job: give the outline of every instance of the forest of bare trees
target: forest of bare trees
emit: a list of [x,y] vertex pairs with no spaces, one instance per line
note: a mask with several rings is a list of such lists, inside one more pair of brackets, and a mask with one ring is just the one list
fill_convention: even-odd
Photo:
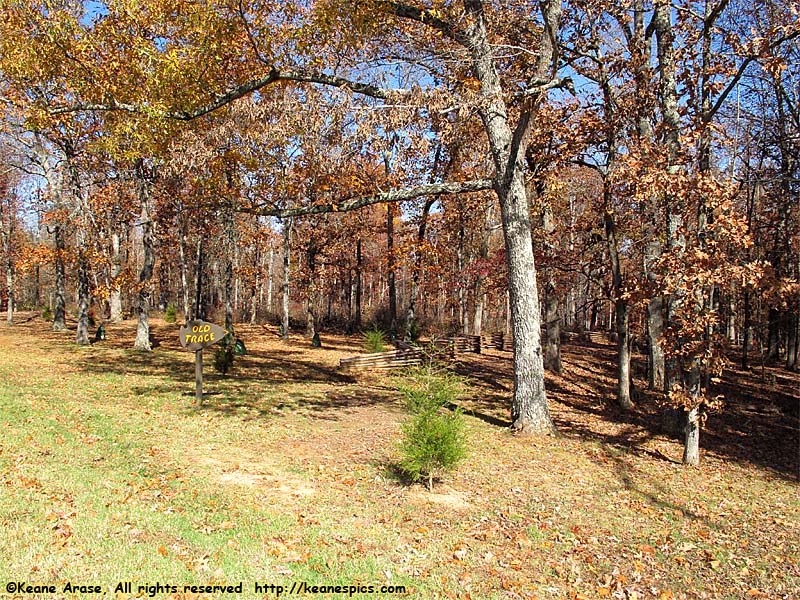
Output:
[[696,463],[699,426],[716,404],[715,381],[730,360],[745,368],[768,363],[797,371],[800,327],[800,27],[796,2],[601,0],[526,2],[300,2],[143,0],[138,3],[0,0],[0,98],[4,115],[0,133],[0,253],[3,309],[12,325],[15,309],[46,310],[56,330],[71,329],[78,344],[90,344],[93,323],[138,318],[137,349],[150,350],[148,318],[173,306],[181,320],[202,316],[225,324],[270,322],[312,336],[332,330],[353,332],[376,326],[405,339],[438,333],[506,333],[514,342],[514,393],[509,402],[514,428],[539,434],[551,431],[543,369],[559,370],[560,332],[608,331],[618,345],[617,402],[626,411],[636,406],[630,363],[633,351],[648,355],[648,385],[665,393],[665,423],[676,410],[687,432],[685,463]]

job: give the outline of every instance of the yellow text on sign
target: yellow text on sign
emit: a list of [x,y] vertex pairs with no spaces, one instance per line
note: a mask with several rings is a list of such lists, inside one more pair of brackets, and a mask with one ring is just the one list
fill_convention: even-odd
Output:
[[186,335],[186,344],[197,343],[205,343],[214,341],[215,339],[214,332],[197,335]]

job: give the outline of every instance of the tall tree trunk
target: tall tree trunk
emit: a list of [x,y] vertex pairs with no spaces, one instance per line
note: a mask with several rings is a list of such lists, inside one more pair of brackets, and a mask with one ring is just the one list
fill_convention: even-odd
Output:
[[258,307],[258,290],[260,282],[260,276],[257,274],[255,282],[251,290],[250,306],[251,312],[249,321],[250,325],[255,325],[257,321]]
[[727,321],[726,332],[727,337],[731,344],[736,344],[737,340],[736,319],[736,308],[733,294],[731,291],[728,301]]
[[749,353],[752,343],[752,310],[749,290],[746,287],[743,293],[743,330],[742,359],[741,366],[743,370],[747,370],[749,367]]
[[800,321],[797,312],[789,312],[787,320],[787,341],[786,345],[787,349],[786,362],[786,370],[797,370],[798,362],[798,333],[799,329],[798,325]]
[[88,254],[88,227],[87,218],[89,207],[85,204],[78,174],[73,161],[75,154],[70,144],[66,144],[64,149],[66,169],[72,202],[79,211],[79,215],[76,234],[76,244],[78,253],[77,268],[77,314],[76,343],[80,345],[89,345],[91,342],[89,334],[89,311],[91,300],[90,268]]
[[565,326],[567,330],[574,330],[576,319],[576,305],[575,298],[576,294],[575,289],[576,285],[574,282],[568,291],[565,308]]
[[273,300],[274,278],[274,248],[270,246],[269,254],[268,273],[267,300],[267,311],[271,316],[273,313]]
[[[541,318],[531,233],[531,225],[524,176],[525,163],[524,138],[534,107],[526,107],[514,132],[511,128],[500,80],[493,61],[494,51],[488,40],[485,17],[481,3],[474,0],[467,0],[464,4],[470,19],[469,48],[472,55],[474,72],[481,85],[482,104],[480,114],[487,133],[490,149],[497,174],[495,188],[500,203],[508,272],[510,315],[514,354],[514,386],[511,411],[512,427],[518,431],[542,434],[552,432],[554,428],[549,412],[544,384],[544,371],[541,342]],[[553,24],[553,20],[560,22],[560,4],[546,1],[543,5],[547,26],[546,31],[555,36],[559,26]]]
[[629,310],[628,304],[625,298],[624,281],[617,239],[616,226],[613,210],[611,206],[611,192],[606,181],[604,193],[605,201],[605,229],[607,245],[611,265],[614,299],[618,351],[617,364],[617,402],[622,409],[629,410],[633,408],[630,390],[630,359]]
[[544,384],[544,372],[541,343],[540,309],[533,252],[530,231],[530,222],[522,172],[516,169],[507,190],[501,190],[501,208],[508,265],[508,275],[514,355],[514,394],[512,404],[512,419],[514,428],[525,432],[550,433],[554,428],[548,409]]
[[290,324],[289,313],[289,297],[290,275],[290,250],[292,223],[292,219],[288,219],[284,222],[283,263],[282,310],[282,336],[285,341],[288,341]]
[[626,302],[618,298],[615,302],[618,357],[618,374],[617,401],[621,408],[628,410],[633,408],[630,386],[631,377],[630,364],[631,360],[630,345],[629,318],[629,308]]
[[473,324],[472,331],[473,335],[480,336],[482,335],[486,296],[484,289],[485,278],[484,269],[488,263],[489,255],[489,244],[491,232],[493,214],[492,207],[493,203],[489,202],[484,207],[484,220],[481,238],[480,255],[481,267],[477,272],[474,279],[473,293],[474,303]]
[[52,331],[66,331],[66,289],[65,260],[66,251],[65,235],[62,223],[57,223],[53,230],[55,250],[54,283],[54,293],[55,299],[54,318],[52,326]]
[[41,307],[41,293],[40,270],[40,266],[36,263],[34,266],[34,306],[38,308]]
[[[482,277],[476,277],[476,287],[477,289],[480,284],[480,289],[476,290],[473,311],[472,334],[476,336],[482,336],[486,299],[486,295],[482,290]],[[477,283],[477,279],[481,279],[481,284]]]
[[387,220],[386,224],[387,236],[387,268],[389,307],[390,335],[394,337],[397,332],[397,304],[395,274],[396,260],[394,252],[394,205],[390,203],[387,206]]
[[13,314],[15,302],[14,285],[14,262],[11,253],[10,245],[6,245],[7,258],[6,265],[6,276],[7,298],[7,326],[13,326]]
[[224,270],[224,295],[225,317],[225,330],[234,336],[234,288],[233,265],[231,260],[226,259]]
[[115,231],[111,233],[112,256],[111,282],[112,287],[109,298],[110,321],[116,323],[122,321],[122,291],[118,281],[122,271],[121,242],[119,233]]
[[417,319],[416,309],[418,301],[420,282],[424,256],[422,250],[425,241],[428,218],[431,209],[436,200],[436,197],[429,197],[426,201],[421,214],[417,234],[416,247],[414,252],[411,283],[409,298],[406,316],[406,335],[415,329],[414,324]]
[[683,459],[683,463],[687,465],[694,466],[699,465],[699,449],[700,427],[700,406],[696,406],[688,412],[686,419],[685,432],[685,441]]
[[[91,342],[89,328],[89,311],[91,298],[90,285],[90,271],[83,241],[79,242],[77,273],[77,316],[76,343],[80,345],[89,345]],[[79,241],[83,236],[79,235]]]
[[306,263],[308,278],[306,308],[306,336],[312,340],[317,333],[316,328],[317,322],[315,308],[317,298],[316,265],[316,258],[317,250],[312,241],[308,246],[306,254]]
[[[313,296],[309,296],[306,301],[306,337],[313,339],[317,332],[316,327],[316,322],[315,299]],[[315,286],[310,286],[308,292],[312,294],[316,293],[311,289]]]
[[[637,134],[642,143],[653,143],[653,130],[651,122],[654,110],[649,100],[652,94],[651,57],[652,33],[648,34],[646,24],[646,13],[644,0],[633,0],[633,34],[631,49],[637,65],[635,75],[636,97],[640,100],[637,104]],[[664,391],[665,387],[665,359],[662,345],[663,327],[663,298],[661,294],[657,294],[648,300],[647,311],[648,358],[648,386],[650,390]],[[647,228],[648,235],[652,238],[645,249],[644,272],[645,278],[652,283],[656,281],[656,275],[652,270],[653,265],[661,255],[662,247],[658,239],[658,225],[651,222]],[[649,199],[654,213],[658,214],[658,197],[653,193]]]
[[458,321],[461,332],[466,335],[468,332],[467,309],[466,284],[465,267],[465,230],[462,222],[459,232],[459,242],[457,252],[457,266],[459,282],[458,291]]
[[768,358],[773,361],[779,359],[780,333],[780,313],[775,307],[770,307],[768,311],[768,333],[767,340]]
[[225,325],[225,329],[230,335],[231,339],[235,338],[234,325],[234,307],[235,303],[234,294],[234,257],[236,249],[235,230],[235,218],[233,206],[230,206],[226,212],[225,238],[224,277],[224,283]]
[[254,259],[256,270],[255,279],[251,289],[250,306],[251,310],[250,319],[250,324],[253,325],[257,322],[258,302],[258,292],[261,285],[261,265],[262,261],[260,249],[256,246],[255,251],[255,261]]
[[3,222],[3,207],[0,203],[0,224],[4,251],[6,258],[5,268],[6,272],[7,306],[7,326],[13,326],[13,314],[15,301],[14,288],[14,263],[12,243],[14,232],[14,221],[16,216],[10,209],[10,204],[9,202],[8,219],[8,224]]
[[179,252],[182,294],[183,312],[184,323],[188,323],[190,319],[190,296],[189,287],[188,266],[186,230],[182,229],[179,238]]
[[648,325],[647,330],[649,341],[649,353],[648,357],[649,365],[649,389],[661,391],[665,390],[665,359],[661,339],[663,332],[663,299],[661,295],[656,295],[648,301],[647,310]]
[[561,373],[562,369],[560,350],[560,319],[558,313],[558,297],[556,293],[555,281],[550,273],[550,277],[546,287],[545,299],[546,339],[544,365],[547,370],[559,374]]
[[356,329],[360,329],[361,325],[362,301],[362,273],[363,267],[362,242],[360,238],[358,238],[356,246],[356,264],[355,287],[355,306],[354,325]]
[[[664,139],[668,156],[667,170],[670,175],[677,175],[681,169],[678,163],[680,148],[679,132],[681,127],[676,76],[677,71],[674,53],[674,33],[672,23],[671,3],[660,0],[654,6],[652,23],[656,36],[656,45],[660,76],[661,109],[665,128]],[[685,241],[681,233],[682,221],[680,206],[676,206],[674,197],[666,196],[665,202],[666,236],[669,252],[680,257],[685,247]],[[673,351],[665,362],[665,393],[669,393],[672,389],[682,384],[682,371],[680,362]],[[674,434],[680,431],[684,415],[682,410],[665,408],[662,412],[662,425],[666,431]],[[667,296],[665,310],[666,314],[665,326],[669,327],[674,321],[683,301],[683,295],[678,291]]]
[[144,162],[140,159],[137,163],[135,169],[135,175],[137,187],[137,191],[142,208],[141,218],[142,228],[143,263],[139,278],[139,290],[137,294],[137,330],[134,349],[142,351],[151,351],[149,320],[149,310],[152,293],[150,281],[152,277],[155,263],[154,241],[150,202],[150,191],[145,172]]
[[204,256],[202,244],[202,235],[198,235],[196,247],[195,272],[195,289],[194,320],[201,320],[205,318],[205,309],[203,297],[203,284],[204,262]]

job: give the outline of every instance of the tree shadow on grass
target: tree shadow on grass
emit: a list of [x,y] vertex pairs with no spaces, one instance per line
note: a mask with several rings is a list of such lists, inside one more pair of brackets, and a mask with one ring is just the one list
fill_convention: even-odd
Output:
[[[727,370],[721,388],[728,401],[725,410],[711,415],[701,436],[701,450],[724,458],[761,467],[789,480],[800,480],[800,396],[800,375],[769,366],[764,372],[771,377],[767,383],[758,380],[758,373]],[[563,377],[547,375],[547,391],[555,421],[562,433],[648,453],[647,444],[655,438],[682,440],[663,436],[656,395],[643,391],[634,411],[620,411],[613,402],[615,349],[609,344],[562,345],[562,354],[567,370]],[[72,346],[69,367],[81,369],[88,375],[139,375],[144,379],[136,382],[137,394],[168,393],[173,382],[176,390],[193,391],[195,357],[179,348],[176,325],[153,326],[152,331],[161,347],[149,354],[131,350],[136,324],[128,323],[107,325],[108,340],[88,349]],[[296,335],[289,344],[253,346],[249,354],[238,358],[231,377],[220,380],[219,389],[233,392],[224,398],[232,407],[236,401],[262,415],[269,414],[258,399],[250,399],[251,388],[265,389],[304,383],[348,387],[359,383],[353,377],[338,371],[333,363],[336,351],[306,350]],[[511,353],[490,350],[482,355],[459,355],[452,368],[473,381],[470,397],[460,404],[466,412],[495,426],[508,427],[513,375]],[[327,419],[350,406],[377,405],[387,401],[388,395],[362,393],[343,398],[321,396],[298,389],[293,399],[310,414],[325,414]],[[34,318],[19,328],[44,340],[45,347],[63,355],[74,332],[55,333],[42,321]],[[643,356],[635,355],[633,364],[636,373],[644,373]],[[335,347],[350,348],[348,340],[336,340]],[[211,374],[210,349],[205,372]],[[371,384],[363,389],[372,391],[376,386]],[[634,436],[624,430],[639,431]],[[657,454],[651,458],[666,460]]]
[[[616,391],[613,385],[616,353],[612,346],[600,344],[574,346],[570,344],[561,347],[566,372],[561,376],[546,374],[546,388],[553,418],[560,434],[618,447],[658,461],[675,462],[652,447],[652,441],[662,440],[683,443],[682,437],[663,434],[657,393],[647,391],[644,381],[637,380],[639,398],[633,411],[623,411],[614,402]],[[738,373],[736,378],[726,374],[722,389],[728,399],[724,411],[711,414],[701,435],[701,451],[726,459],[763,468],[782,478],[797,481],[800,477],[800,426],[797,416],[800,397],[788,394],[792,382],[800,382],[800,376],[783,372],[774,376],[779,385],[769,391],[753,382],[750,374]],[[493,352],[480,355],[462,355],[454,365],[454,371],[476,382],[477,388],[472,397],[463,404],[465,411],[473,410],[492,424],[505,425],[511,400],[512,358],[504,353]],[[644,373],[644,356],[636,355],[633,362],[636,373]]]
[[397,396],[388,392],[375,389],[356,388],[344,390],[331,390],[326,392],[324,400],[311,398],[298,400],[298,405],[309,408],[314,413],[325,411],[343,411],[380,405],[394,405],[397,401]]
[[[671,512],[690,519],[700,521],[710,528],[719,531],[724,531],[727,526],[723,523],[719,523],[705,515],[701,515],[687,506],[679,504],[671,500],[675,495],[664,483],[639,469],[632,462],[625,451],[601,444],[600,449],[603,458],[594,458],[595,462],[602,463],[611,462],[618,479],[626,491],[630,492],[635,497],[640,498],[655,509]],[[675,467],[680,467],[680,463],[671,460],[666,457],[661,457]]]
[[[168,377],[179,383],[194,382],[194,353],[160,350],[150,352],[125,351],[123,355],[95,353],[89,356],[80,356],[74,365],[91,375],[111,374]],[[291,352],[287,352],[283,357],[268,356],[262,353],[252,353],[235,359],[234,367],[227,377],[232,380],[239,380],[243,382],[300,383],[330,383],[334,384],[355,383],[355,379],[328,366],[314,363],[303,359],[291,358]],[[213,348],[204,350],[204,376],[212,380],[215,376],[213,365]]]

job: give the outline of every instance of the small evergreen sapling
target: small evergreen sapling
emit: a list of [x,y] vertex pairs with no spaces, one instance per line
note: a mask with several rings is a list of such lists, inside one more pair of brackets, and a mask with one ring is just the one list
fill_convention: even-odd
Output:
[[426,479],[429,490],[433,490],[434,478],[454,468],[466,455],[466,442],[463,418],[460,409],[453,409],[454,401],[458,399],[461,389],[461,383],[451,375],[435,374],[430,367],[412,371],[413,383],[401,386],[401,391],[405,397],[410,416],[402,426],[403,437],[399,446],[401,457],[399,467],[414,483]]
[[427,480],[428,489],[432,492],[434,478],[444,472],[453,469],[466,455],[463,423],[460,410],[451,412],[433,411],[414,415],[402,426],[403,438],[400,447],[402,458],[400,464],[401,470],[413,481]]
[[173,304],[169,304],[166,309],[164,319],[167,323],[175,323],[177,319],[177,313],[176,308]]
[[376,326],[373,330],[364,332],[364,347],[367,353],[377,353],[385,351],[386,347],[386,334]]

